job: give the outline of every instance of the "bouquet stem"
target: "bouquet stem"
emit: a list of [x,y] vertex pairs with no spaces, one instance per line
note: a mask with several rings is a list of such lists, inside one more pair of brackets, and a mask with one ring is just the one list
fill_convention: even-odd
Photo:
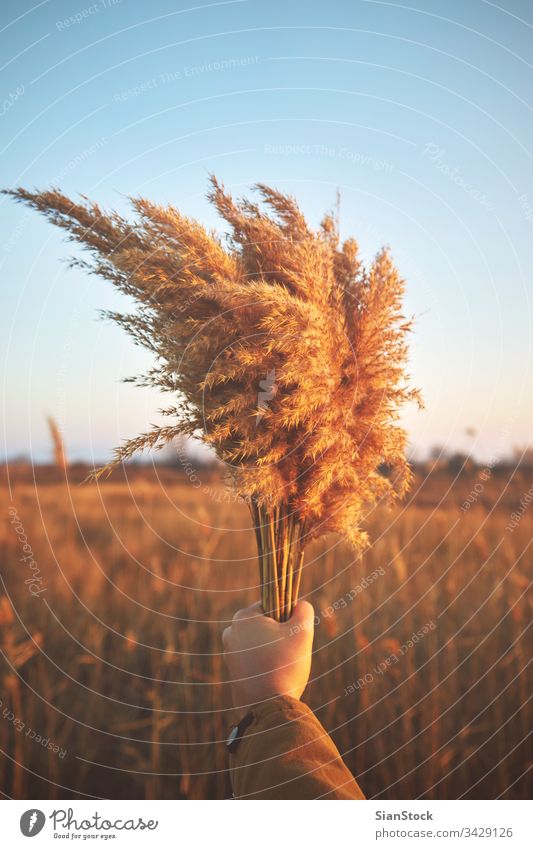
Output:
[[261,591],[261,601],[264,613],[281,622],[288,620],[298,600],[304,556],[304,544],[305,524],[300,518],[297,512],[291,509],[289,504],[283,503],[273,508],[258,504],[253,497],[249,502],[257,540]]

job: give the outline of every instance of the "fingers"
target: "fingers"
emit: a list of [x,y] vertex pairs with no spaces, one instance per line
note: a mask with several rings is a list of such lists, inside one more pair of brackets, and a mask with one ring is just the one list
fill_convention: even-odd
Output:
[[312,627],[314,619],[314,608],[308,601],[300,600],[295,607],[290,619],[287,621],[295,625],[302,625],[305,627]]
[[295,607],[291,617],[287,622],[279,623],[264,614],[260,600],[245,608],[237,610],[232,619],[232,624],[223,631],[222,640],[225,651],[231,651],[231,644],[240,643],[244,640],[249,640],[252,635],[266,642],[273,639],[279,639],[288,630],[292,633],[296,627],[297,632],[308,631],[312,636],[314,628],[314,610],[312,604],[302,599]]
[[246,608],[237,610],[233,617],[231,626],[225,628],[222,634],[222,640],[225,650],[229,650],[235,631],[235,626],[241,627],[242,623],[249,622],[263,616],[262,607],[261,602],[258,601]]
[[233,621],[239,621],[256,618],[259,616],[263,615],[263,610],[260,600],[247,607],[239,610],[234,614]]

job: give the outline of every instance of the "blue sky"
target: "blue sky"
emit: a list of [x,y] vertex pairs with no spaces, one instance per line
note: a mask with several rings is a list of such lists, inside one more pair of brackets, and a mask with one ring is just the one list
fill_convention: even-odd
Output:
[[[529,61],[533,32],[533,8],[529,2],[420,2],[413,4],[360,0],[324,2],[150,2],[4,2],[0,14],[0,157],[2,186],[60,187],[68,194],[84,193],[105,206],[128,212],[127,196],[142,193],[159,202],[171,202],[210,226],[219,224],[205,197],[208,173],[213,171],[237,194],[259,180],[296,194],[308,218],[316,224],[341,190],[341,234],[356,236],[367,259],[388,243],[408,284],[407,311],[418,317],[411,347],[411,375],[424,394],[427,410],[407,409],[404,419],[413,445],[421,454],[436,444],[489,458],[530,441],[533,417],[531,315],[533,240],[533,68]],[[146,428],[168,399],[119,381],[149,365],[150,358],[116,327],[99,321],[98,309],[124,307],[124,299],[102,281],[67,268],[62,260],[78,250],[40,216],[3,197],[0,201],[0,239],[3,453],[46,459],[50,452],[45,416],[52,413],[60,422],[71,457],[104,460],[114,445]]]

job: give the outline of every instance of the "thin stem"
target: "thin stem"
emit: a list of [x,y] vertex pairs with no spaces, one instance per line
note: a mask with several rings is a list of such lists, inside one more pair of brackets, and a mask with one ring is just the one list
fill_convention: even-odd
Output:
[[303,563],[304,556],[304,552],[302,549],[299,553],[298,562],[296,573],[296,578],[294,583],[292,604],[293,608],[296,606],[298,599],[301,580]]
[[281,540],[281,550],[282,554],[281,563],[281,584],[280,588],[281,612],[282,622],[288,618],[287,614],[286,593],[288,560],[290,551],[287,536],[289,516],[284,516],[282,505],[281,510],[282,523],[279,537]]
[[294,605],[293,604],[293,590],[294,570],[296,549],[294,543],[295,532],[299,526],[299,522],[295,518],[294,513],[291,517],[289,540],[289,566],[286,593],[288,613],[287,614],[287,620],[292,614]]
[[273,618],[280,622],[280,600],[279,593],[278,572],[277,555],[275,525],[275,518],[271,518],[269,525],[270,534],[271,554],[270,563],[269,561],[270,573],[269,578],[272,583],[273,589]]
[[296,606],[298,599],[303,567],[304,553],[304,542],[306,531],[306,521],[304,520],[300,529],[298,545],[298,561],[296,577],[293,593],[293,598],[292,602],[294,607]]
[[287,606],[288,610],[287,617],[289,619],[292,614],[293,609],[292,596],[293,581],[294,567],[294,558],[293,553],[291,550],[290,559],[290,566],[288,575],[287,588]]
[[263,608],[266,615],[270,615],[273,609],[271,588],[269,567],[268,546],[266,534],[266,529],[263,521],[264,515],[258,511],[259,518],[260,540],[260,548],[263,567],[261,576],[262,584]]
[[261,592],[261,602],[264,612],[267,613],[266,606],[267,602],[265,590],[265,573],[264,554],[260,526],[260,518],[259,511],[254,495],[250,499],[249,504],[256,537],[256,541],[258,550],[258,557]]

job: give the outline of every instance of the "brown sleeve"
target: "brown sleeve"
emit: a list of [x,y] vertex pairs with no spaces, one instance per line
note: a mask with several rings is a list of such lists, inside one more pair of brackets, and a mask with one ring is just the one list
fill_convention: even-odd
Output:
[[230,755],[230,773],[235,797],[247,799],[365,799],[364,794],[344,763],[335,745],[312,711],[303,703],[291,697],[280,696],[255,706],[252,710],[253,718],[238,746],[237,751]]

